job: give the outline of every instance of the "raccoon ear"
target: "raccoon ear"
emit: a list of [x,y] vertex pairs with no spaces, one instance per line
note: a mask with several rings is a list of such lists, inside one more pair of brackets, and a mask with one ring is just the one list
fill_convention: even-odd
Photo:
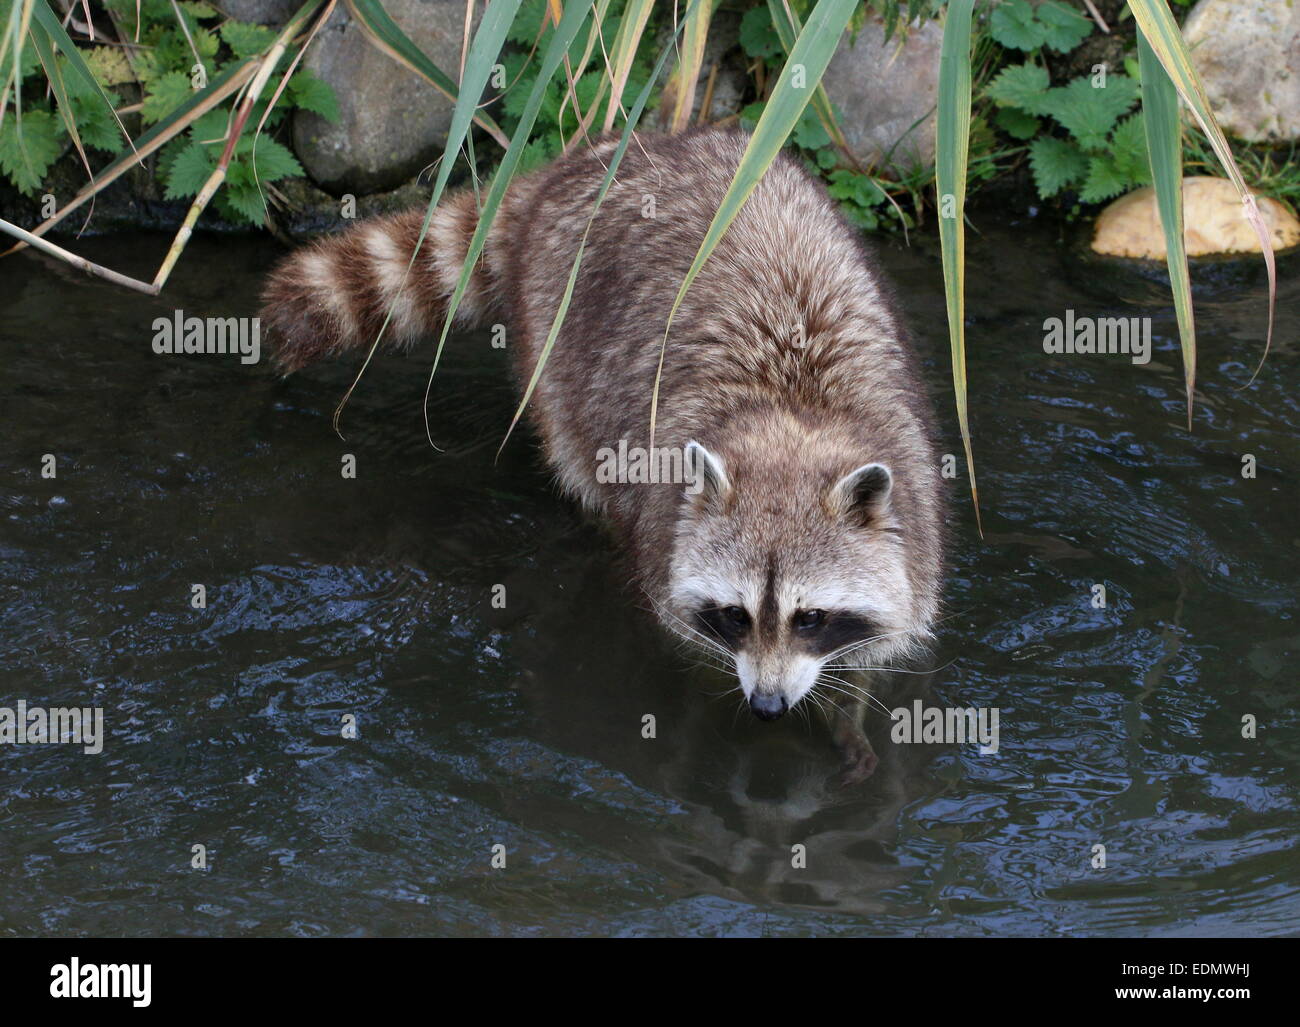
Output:
[[832,486],[828,494],[828,502],[831,509],[840,516],[848,517],[865,524],[887,511],[892,487],[892,475],[888,467],[878,463],[870,463],[859,467],[847,474]]
[[686,447],[685,454],[687,484],[686,491],[687,495],[706,504],[710,504],[724,501],[730,495],[731,484],[726,474],[722,460],[697,442],[691,440]]

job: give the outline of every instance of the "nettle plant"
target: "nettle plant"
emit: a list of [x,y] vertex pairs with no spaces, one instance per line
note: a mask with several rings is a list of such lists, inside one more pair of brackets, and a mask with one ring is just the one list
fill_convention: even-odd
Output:
[[1063,85],[1052,87],[1043,51],[1065,54],[1079,46],[1094,30],[1091,21],[1073,9],[1051,1],[1034,8],[1026,0],[1009,0],[996,6],[989,19],[988,30],[999,46],[1025,53],[1023,62],[1003,68],[987,86],[986,95],[999,109],[993,123],[1014,139],[1028,142],[1030,169],[1040,198],[1047,199],[1074,188],[1081,203],[1101,203],[1151,181],[1143,114],[1133,111],[1141,99],[1136,60],[1125,61],[1127,74],[1101,65]]
[[[56,104],[47,98],[41,58],[35,47],[22,50],[15,76],[12,51],[8,51],[0,63],[0,82],[17,81],[23,106],[0,120],[0,173],[24,195],[30,196],[39,191],[52,164],[61,157],[71,143],[65,114],[76,124],[83,147],[117,156],[125,147],[125,138],[98,94],[85,80],[68,71],[66,58],[59,56],[53,58],[56,73],[64,84],[64,103]],[[120,97],[110,87],[117,84],[115,61],[92,55],[91,66],[113,104],[120,104]],[[120,53],[111,56],[126,61]]]
[[[0,172],[24,195],[33,196],[44,188],[52,166],[72,147],[77,148],[89,172],[90,152],[122,158],[129,150],[120,119],[136,113],[146,130],[172,120],[211,82],[240,63],[268,50],[275,43],[276,30],[230,19],[202,0],[103,0],[102,16],[122,38],[79,39],[73,58],[70,41],[21,47],[17,75],[13,75],[14,45],[6,46],[0,81],[14,86],[6,94],[8,111],[0,121]],[[333,88],[304,70],[296,70],[281,91],[279,76],[253,107],[233,151],[223,184],[212,203],[228,222],[261,225],[266,218],[265,188],[275,182],[305,173],[289,149],[269,136],[293,107],[310,110],[332,120],[339,116]],[[166,199],[180,199],[197,195],[217,167],[236,108],[233,97],[197,116],[159,151],[155,169]],[[268,114],[268,105],[278,90],[279,98]],[[88,69],[94,84],[79,69]]]
[[[147,126],[161,122],[187,102],[202,87],[236,63],[266,51],[277,37],[274,29],[227,19],[203,0],[186,0],[178,4],[179,20],[170,0],[146,0],[138,7],[141,19],[140,38],[149,48],[132,60],[132,70],[142,89],[141,121]],[[266,134],[278,127],[293,107],[313,111],[333,121],[340,116],[333,88],[302,68],[293,73],[274,108],[266,112],[274,93],[266,94],[255,104],[234,150],[224,184],[212,203],[228,222],[262,225],[266,212],[265,187],[283,179],[305,175],[291,150]],[[198,117],[186,132],[169,142],[160,152],[156,169],[167,199],[194,197],[211,175],[224,148],[234,105],[228,102]],[[125,30],[135,33],[137,0],[104,0]]]

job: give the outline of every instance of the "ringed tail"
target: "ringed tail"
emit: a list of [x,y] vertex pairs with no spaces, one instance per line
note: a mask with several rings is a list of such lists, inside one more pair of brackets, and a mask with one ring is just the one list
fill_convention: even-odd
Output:
[[[436,209],[414,264],[410,264],[427,210],[420,208],[373,218],[299,248],[282,259],[270,274],[263,292],[261,322],[273,347],[275,367],[285,374],[321,359],[372,346],[391,308],[392,313],[380,345],[404,350],[420,339],[441,331],[450,297],[455,290],[478,218],[473,191],[468,190],[448,196]],[[490,260],[479,260],[456,311],[455,326],[468,329],[483,323],[493,306]]]

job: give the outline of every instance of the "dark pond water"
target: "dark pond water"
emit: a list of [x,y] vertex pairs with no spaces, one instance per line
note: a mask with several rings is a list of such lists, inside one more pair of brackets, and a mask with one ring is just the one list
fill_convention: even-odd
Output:
[[[724,680],[682,658],[621,589],[609,539],[554,494],[525,433],[493,459],[514,406],[502,353],[485,336],[456,337],[429,400],[430,449],[421,410],[430,354],[379,360],[344,413],[342,442],[329,423],[356,366],[323,366],[286,382],[228,357],[154,355],[151,322],[161,314],[253,314],[260,275],[279,252],[269,241],[198,238],[162,299],[136,297],[30,253],[0,264],[3,427],[0,488],[1,706],[102,706],[107,737],[98,756],[69,745],[0,746],[0,933],[115,935],[723,934],[736,935],[1279,934],[1300,931],[1300,718],[1296,711],[1300,319],[1297,261],[1283,261],[1275,347],[1253,387],[1242,389],[1262,351],[1266,287],[1257,267],[1220,264],[1199,271],[1200,384],[1194,433],[1187,434],[1172,312],[1161,280],[1094,262],[1049,228],[1031,223],[969,239],[970,369],[985,538],[976,536],[963,473],[951,484],[956,551],[933,676],[900,675],[886,702],[998,708],[1002,743],[995,756],[968,745],[893,746],[884,714],[870,718],[881,767],[864,785],[834,788],[835,757],[818,725],[738,717]],[[884,251],[925,353],[955,454],[937,247],[924,237]],[[1122,356],[1044,354],[1042,322],[1071,308],[1079,315],[1152,317],[1155,353],[1143,367]],[[88,255],[149,278],[167,240],[122,237],[79,244]],[[359,739],[340,737],[346,714],[358,718]],[[641,738],[643,715],[657,716],[657,739]],[[791,867],[791,845],[806,845],[807,867]],[[206,610],[190,606],[193,584],[206,586]],[[206,846],[207,870],[191,868],[194,845]],[[55,454],[57,477],[41,477],[43,454]],[[506,585],[506,610],[490,605],[495,584]],[[493,845],[505,845],[506,869],[491,867]],[[354,481],[339,473],[346,453],[358,462]],[[1093,584],[1106,585],[1106,608],[1092,606]]]

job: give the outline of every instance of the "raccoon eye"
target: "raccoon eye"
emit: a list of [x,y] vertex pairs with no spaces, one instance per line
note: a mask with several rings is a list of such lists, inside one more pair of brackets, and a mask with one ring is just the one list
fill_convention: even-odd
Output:
[[807,630],[820,626],[825,621],[825,612],[818,609],[797,612],[794,619],[796,627],[800,629]]
[[749,617],[746,611],[742,607],[736,606],[729,606],[724,608],[723,613],[729,622],[737,627],[743,627],[749,624]]

